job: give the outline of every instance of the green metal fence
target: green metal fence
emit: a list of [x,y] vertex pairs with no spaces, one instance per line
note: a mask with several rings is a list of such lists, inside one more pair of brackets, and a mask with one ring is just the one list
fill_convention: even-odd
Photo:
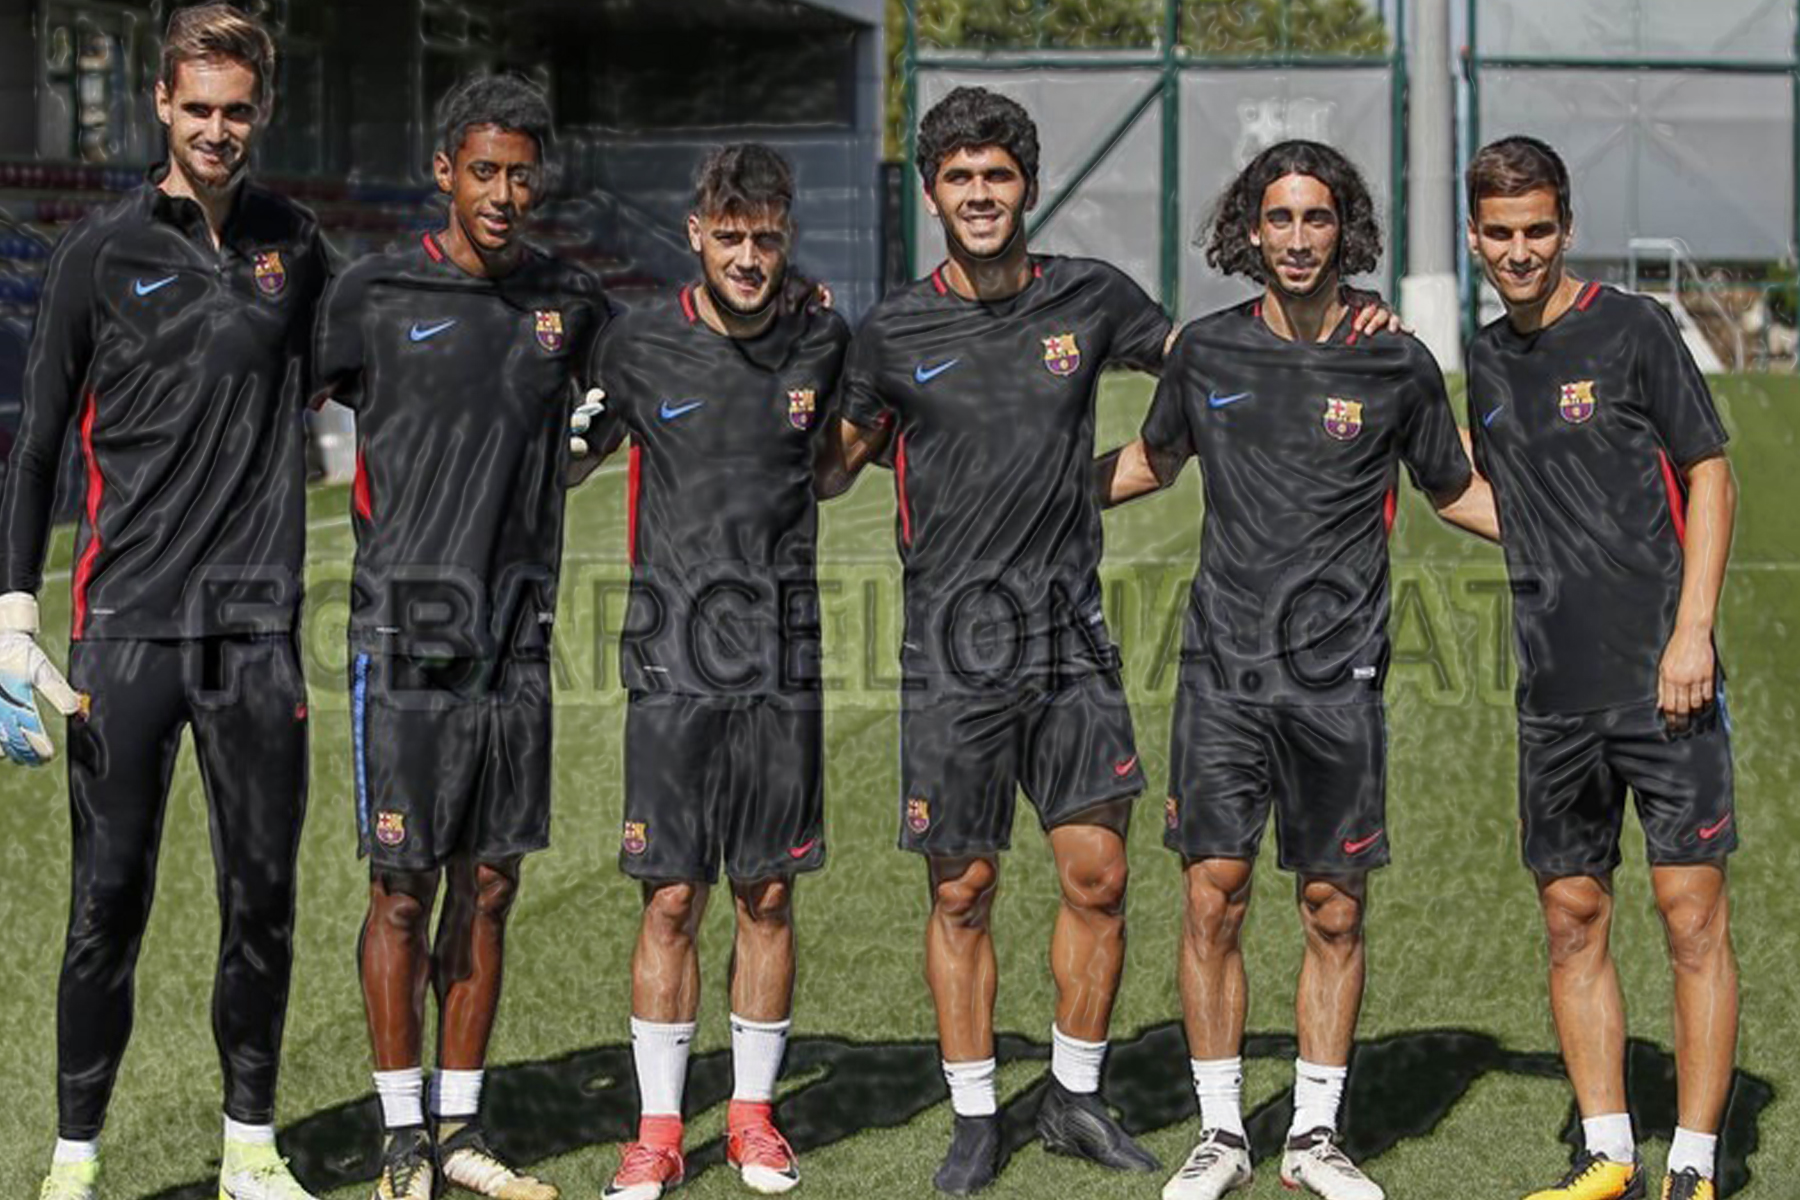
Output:
[[[970,53],[926,49],[920,45],[918,0],[906,0],[901,70],[905,110],[905,153],[909,164],[914,158],[918,117],[918,75],[921,70],[996,73],[1149,69],[1156,73],[1151,86],[1129,106],[1123,118],[1103,135],[1066,182],[1044,201],[1027,228],[1034,235],[1048,226],[1098,167],[1151,109],[1160,108],[1161,128],[1159,176],[1159,300],[1172,315],[1180,312],[1180,273],[1184,243],[1181,233],[1181,80],[1184,73],[1308,69],[1385,68],[1390,74],[1390,131],[1391,139],[1389,295],[1396,295],[1406,268],[1406,85],[1405,0],[1395,0],[1386,53],[1361,55],[1311,54],[1293,51],[1287,19],[1292,0],[1280,4],[1281,30],[1274,55],[1215,56],[1191,54],[1183,43],[1185,13],[1182,0],[1161,0],[1161,22],[1154,47],[1120,50],[1055,50],[1036,45],[1002,52]],[[919,189],[914,180],[903,189],[904,238],[909,272],[919,270],[917,238]]]

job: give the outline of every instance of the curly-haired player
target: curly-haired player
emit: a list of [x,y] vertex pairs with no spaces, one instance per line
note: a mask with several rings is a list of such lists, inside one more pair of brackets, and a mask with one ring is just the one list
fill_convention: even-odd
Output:
[[1206,499],[1200,563],[1192,588],[1172,742],[1165,843],[1182,857],[1187,890],[1178,977],[1203,1129],[1199,1143],[1164,1190],[1165,1200],[1213,1200],[1250,1182],[1251,1167],[1241,1109],[1241,1055],[1246,982],[1238,935],[1249,903],[1253,864],[1273,805],[1283,868],[1295,873],[1305,948],[1296,1006],[1299,1049],[1293,1120],[1281,1170],[1283,1182],[1334,1200],[1380,1200],[1383,1193],[1336,1145],[1336,1129],[1365,976],[1362,934],[1369,871],[1386,863],[1383,683],[1388,659],[1388,546],[1398,469],[1403,464],[1443,518],[1494,539],[1491,494],[1472,475],[1435,361],[1412,337],[1361,337],[1341,298],[1339,279],[1374,267],[1381,244],[1368,191],[1356,169],[1338,151],[1314,142],[1288,141],[1266,149],[1225,189],[1206,253],[1216,267],[1263,283],[1260,297],[1195,321],[1179,334],[1139,439],[1101,465],[1102,503],[1117,503],[1172,484],[1189,456],[1201,460]]

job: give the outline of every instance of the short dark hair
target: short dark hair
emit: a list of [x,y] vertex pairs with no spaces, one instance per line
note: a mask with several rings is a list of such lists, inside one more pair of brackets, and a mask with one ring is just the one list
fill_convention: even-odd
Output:
[[1543,188],[1553,189],[1556,194],[1559,218],[1566,230],[1572,223],[1572,198],[1568,169],[1559,154],[1546,142],[1529,136],[1515,135],[1494,141],[1481,148],[1470,162],[1466,172],[1469,220],[1476,221],[1480,199],[1488,197],[1515,197]]
[[548,160],[552,142],[552,121],[548,100],[542,89],[515,73],[474,75],[463,80],[442,97],[437,106],[436,121],[439,132],[439,152],[454,160],[470,129],[491,125],[507,131],[526,134],[536,140],[541,160]]
[[785,220],[791,213],[795,192],[793,171],[787,160],[771,147],[754,141],[723,145],[709,152],[696,172],[693,211],[704,216],[745,218],[756,215],[773,214]]
[[1010,98],[982,87],[962,86],[953,90],[927,112],[920,124],[916,144],[915,163],[926,188],[930,188],[943,161],[959,150],[982,146],[999,146],[1016,160],[1030,188],[1036,187],[1039,165],[1038,128],[1023,106]]
[[1214,212],[1206,254],[1206,261],[1226,275],[1244,275],[1264,284],[1270,280],[1262,254],[1249,237],[1259,224],[1262,200],[1268,186],[1294,173],[1318,179],[1330,191],[1339,216],[1340,234],[1336,252],[1336,269],[1341,276],[1355,276],[1375,269],[1383,247],[1372,196],[1360,172],[1342,153],[1322,143],[1295,139],[1274,144],[1255,156],[1221,194]]
[[227,3],[206,3],[177,8],[171,13],[162,44],[159,80],[171,94],[175,87],[177,67],[184,62],[223,58],[243,64],[258,76],[258,103],[266,117],[274,93],[276,50],[269,33],[253,18]]

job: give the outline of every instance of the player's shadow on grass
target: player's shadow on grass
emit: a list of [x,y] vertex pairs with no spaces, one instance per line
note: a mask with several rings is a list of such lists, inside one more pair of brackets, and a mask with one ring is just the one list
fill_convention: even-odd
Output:
[[[1476,1082],[1490,1073],[1552,1078],[1563,1075],[1555,1054],[1507,1052],[1492,1036],[1460,1030],[1421,1030],[1358,1044],[1348,1089],[1344,1148],[1361,1161],[1435,1129]],[[902,1126],[947,1099],[935,1042],[859,1043],[820,1038],[798,1038],[789,1047],[785,1074],[805,1080],[778,1102],[778,1121],[798,1153],[832,1145],[867,1130]],[[513,1162],[525,1164],[633,1137],[637,1117],[631,1047],[618,1044],[580,1051],[556,1059],[495,1067],[488,1073],[484,1108],[493,1142]],[[1114,1046],[1105,1071],[1105,1094],[1135,1135],[1195,1120],[1187,1053],[1179,1023],[1170,1021]],[[372,1180],[379,1168],[379,1108],[372,1096],[317,1112],[283,1129],[280,1140],[298,1178],[316,1193]],[[1758,1149],[1758,1117],[1776,1095],[1768,1080],[1739,1071],[1735,1076],[1720,1147],[1719,1195],[1730,1196],[1749,1182],[1748,1157]],[[1677,1118],[1673,1057],[1654,1045],[1633,1039],[1628,1050],[1629,1098],[1640,1137],[1668,1139]],[[730,1054],[722,1050],[693,1058],[686,1095],[687,1110],[698,1114],[728,1101],[732,1090]],[[1290,1089],[1252,1111],[1247,1120],[1253,1155],[1259,1162],[1278,1153],[1293,1109]],[[1042,1078],[1009,1101],[1003,1112],[1008,1153],[1030,1143]],[[1288,1035],[1250,1035],[1244,1057],[1292,1061],[1297,1043]],[[1003,1034],[996,1049],[1000,1062],[1049,1059],[1047,1044]],[[687,1159],[689,1178],[724,1161],[723,1139],[714,1138],[695,1146]],[[152,1200],[211,1200],[217,1181],[210,1179],[159,1192]],[[1561,1135],[1573,1146],[1579,1143],[1579,1121],[1572,1104]],[[564,1192],[592,1191],[598,1180],[563,1180]]]

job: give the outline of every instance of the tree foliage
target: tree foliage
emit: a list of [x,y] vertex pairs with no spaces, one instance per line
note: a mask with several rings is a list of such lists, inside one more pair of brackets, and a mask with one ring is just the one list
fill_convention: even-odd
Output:
[[[1161,43],[1165,14],[1164,0],[916,0],[920,49],[995,51],[1004,50],[1156,49]],[[1298,55],[1383,55],[1389,48],[1388,33],[1378,14],[1363,0],[1180,0],[1180,43],[1186,53],[1193,56],[1277,58]],[[886,155],[895,160],[903,154],[905,125],[904,98],[905,0],[887,0],[889,58]]]

